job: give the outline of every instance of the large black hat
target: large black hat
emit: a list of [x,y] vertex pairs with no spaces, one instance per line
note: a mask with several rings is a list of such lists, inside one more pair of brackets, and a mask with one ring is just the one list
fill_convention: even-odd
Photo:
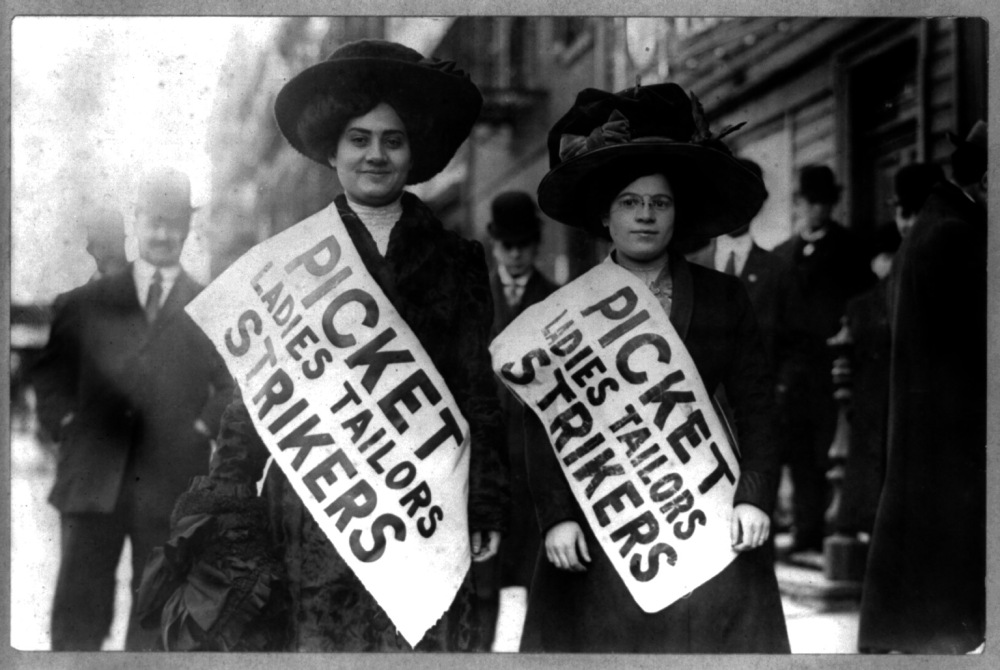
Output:
[[486,227],[491,237],[503,243],[516,246],[522,246],[540,240],[540,222],[534,202],[529,194],[522,191],[509,191],[497,195],[491,203],[492,219]]
[[[291,145],[310,159],[330,168],[328,157],[322,148],[303,141],[298,129],[302,114],[317,97],[331,94],[336,98],[349,98],[365,91],[377,90],[400,116],[409,132],[414,162],[406,183],[413,184],[428,180],[443,169],[469,134],[482,106],[482,96],[467,74],[456,67],[454,62],[425,58],[419,52],[397,43],[380,40],[361,40],[340,46],[324,61],[305,69],[286,83],[276,97],[274,111],[279,128]],[[414,123],[414,115],[420,115],[420,124]],[[424,132],[413,133],[418,124]]]
[[675,83],[630,88],[614,94],[591,88],[580,92],[573,107],[555,124],[549,134],[550,170],[538,187],[538,204],[544,213],[563,223],[606,236],[601,219],[609,199],[644,172],[661,171],[668,176],[677,195],[679,216],[673,240],[682,244],[696,237],[712,237],[734,230],[748,223],[760,208],[767,194],[760,178],[738,162],[720,139],[740,126],[730,127],[715,136],[709,130],[701,104]]

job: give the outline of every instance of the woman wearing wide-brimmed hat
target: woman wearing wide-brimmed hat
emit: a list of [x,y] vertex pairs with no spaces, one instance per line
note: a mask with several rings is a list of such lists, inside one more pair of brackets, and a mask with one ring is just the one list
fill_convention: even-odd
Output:
[[709,395],[723,387],[734,411],[741,472],[735,491],[731,539],[738,556],[717,575],[660,612],[646,613],[639,607],[609,561],[576,502],[540,422],[527,421],[528,470],[544,540],[530,594],[523,649],[571,652],[787,652],[789,647],[767,534],[778,481],[778,453],[770,431],[771,388],[752,307],[739,279],[688,263],[681,254],[703,238],[723,234],[747,223],[761,205],[766,193],[760,178],[739,163],[720,140],[709,132],[700,105],[673,83],[632,88],[615,94],[592,89],[582,90],[571,110],[549,132],[551,169],[538,188],[540,209],[558,221],[611,239],[614,248],[606,262],[622,266],[641,280],[658,300],[692,357]]
[[[288,142],[308,158],[334,171],[344,192],[333,203],[368,272],[416,336],[453,395],[471,433],[468,510],[472,560],[484,560],[495,554],[506,520],[507,490],[505,461],[501,457],[501,418],[487,348],[493,308],[482,246],[445,229],[425,204],[403,187],[428,180],[444,169],[472,128],[483,102],[478,89],[454,63],[428,59],[406,46],[378,40],[365,40],[341,46],[326,60],[299,73],[282,88],[275,101],[275,119]],[[254,482],[261,477],[269,452],[254,429],[243,400],[238,397],[226,412],[210,476],[179,501],[174,520],[208,513],[249,532],[229,535],[228,555],[255,555],[258,568],[208,592],[210,604],[198,613],[176,608],[163,622],[167,648],[236,649],[285,649],[303,651],[392,651],[412,648],[317,525],[278,467],[270,468],[264,487],[265,504],[254,504]],[[415,648],[422,650],[465,650],[480,647],[468,576],[451,606]],[[192,549],[175,537],[174,555]]]

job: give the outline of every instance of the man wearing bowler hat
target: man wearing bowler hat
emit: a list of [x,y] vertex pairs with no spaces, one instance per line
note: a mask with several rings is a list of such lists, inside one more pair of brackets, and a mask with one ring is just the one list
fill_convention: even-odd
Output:
[[[135,228],[139,257],[123,272],[102,277],[60,297],[49,340],[35,373],[41,415],[60,444],[55,483],[49,499],[61,514],[61,558],[52,613],[52,650],[99,650],[110,629],[115,591],[115,573],[126,536],[132,547],[132,588],[135,593],[148,552],[169,539],[169,517],[175,500],[194,476],[208,473],[211,437],[232,390],[232,381],[212,345],[183,309],[201,288],[178,263],[191,223],[190,184],[185,174],[163,167],[144,176],[138,194]],[[130,615],[126,650],[155,649],[156,633],[142,631]]]
[[807,165],[801,169],[794,204],[798,232],[773,250],[791,267],[795,276],[797,304],[793,305],[801,341],[796,343],[796,359],[782,369],[778,379],[779,421],[785,441],[785,457],[790,466],[793,489],[793,551],[820,551],[825,533],[824,517],[827,501],[827,455],[834,433],[836,414],[831,375],[831,360],[826,340],[838,332],[847,301],[873,284],[876,280],[862,246],[853,233],[833,219],[832,214],[840,196],[840,188],[831,169],[824,165]]
[[[526,597],[539,547],[539,535],[533,505],[528,488],[525,466],[523,430],[523,407],[502,385],[498,384],[505,421],[507,446],[510,464],[511,516],[508,533],[501,548],[499,559],[499,575],[494,574],[490,582],[495,584],[499,579],[499,618],[493,647],[499,651],[515,650],[526,605]],[[496,268],[490,277],[494,306],[493,336],[499,333],[528,307],[543,300],[558,287],[535,267],[541,236],[541,224],[534,201],[527,192],[509,191],[497,195],[491,204],[492,218],[487,228],[491,238]]]

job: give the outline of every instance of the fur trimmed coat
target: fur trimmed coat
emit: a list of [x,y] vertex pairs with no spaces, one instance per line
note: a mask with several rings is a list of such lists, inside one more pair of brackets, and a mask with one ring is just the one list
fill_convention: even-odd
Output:
[[[385,258],[378,253],[374,240],[341,194],[334,203],[368,271],[419,339],[451,391],[472,432],[468,512],[470,530],[505,531],[507,524],[508,489],[501,416],[488,351],[493,308],[482,246],[445,229],[419,198],[404,192],[402,217],[392,229]],[[148,613],[165,612],[161,622],[168,647],[215,649],[260,649],[302,651],[406,651],[412,649],[316,524],[279,468],[270,468],[264,485],[267,525],[271,548],[249,565],[267,567],[275,556],[282,570],[228,570],[232,583],[211,593],[215,615],[206,618],[214,629],[189,630],[194,621],[183,612],[161,610],[172,588],[162,585],[164,570],[182,574],[186,566],[147,567]],[[175,519],[175,530],[191,525],[191,515],[238,507],[239,492],[261,478],[269,453],[255,430],[239,393],[225,413],[209,477],[194,487],[189,497],[200,488],[217,492],[210,502],[200,506],[182,498],[186,516]],[[478,648],[475,606],[468,576],[452,605],[415,648],[428,651],[468,650]],[[255,635],[243,638],[216,625],[225,608],[217,602],[249,582],[254,586],[243,588],[252,616],[232,617],[233,626]],[[255,618],[271,617],[266,636],[255,625]],[[285,601],[281,604],[258,597],[263,592]],[[186,559],[189,572],[198,559]],[[218,498],[232,498],[228,508]]]

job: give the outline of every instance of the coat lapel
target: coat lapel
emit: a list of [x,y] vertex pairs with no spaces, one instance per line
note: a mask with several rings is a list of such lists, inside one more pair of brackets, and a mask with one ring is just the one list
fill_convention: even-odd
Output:
[[124,312],[142,312],[141,306],[137,294],[133,274],[133,264],[130,263],[126,270],[106,279],[106,295],[109,302],[115,309]]
[[183,308],[198,294],[199,286],[185,271],[181,270],[170,291],[156,319],[150,326],[146,342],[147,346],[162,334],[174,320],[183,314]]

